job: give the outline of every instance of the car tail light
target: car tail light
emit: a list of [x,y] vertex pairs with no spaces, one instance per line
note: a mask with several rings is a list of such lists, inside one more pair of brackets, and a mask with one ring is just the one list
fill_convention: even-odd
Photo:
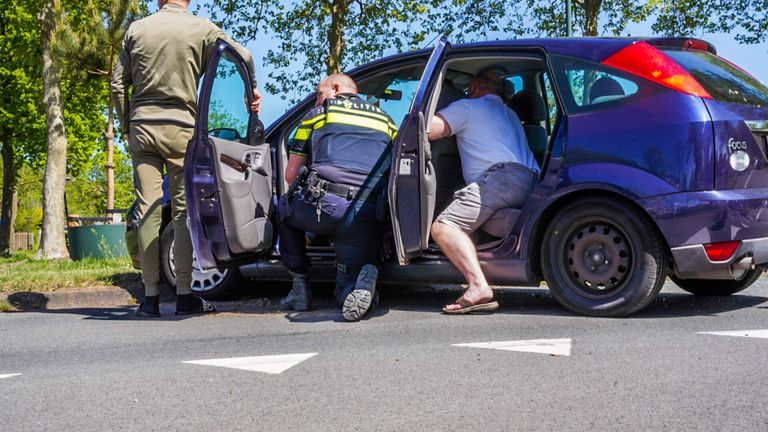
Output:
[[704,244],[704,247],[706,254],[710,261],[725,261],[731,258],[737,249],[741,242],[739,241],[732,241],[728,242]]
[[605,59],[602,63],[608,66],[628,72],[651,81],[687,94],[712,99],[711,95],[680,65],[660,51],[647,43],[641,41],[624,48]]

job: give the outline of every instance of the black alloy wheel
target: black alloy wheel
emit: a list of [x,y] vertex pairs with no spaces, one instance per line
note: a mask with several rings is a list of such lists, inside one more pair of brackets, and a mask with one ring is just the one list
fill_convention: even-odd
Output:
[[646,307],[653,301],[663,285],[666,275],[666,253],[665,248],[655,228],[646,216],[633,208],[620,202],[606,198],[593,198],[569,204],[556,214],[545,233],[541,252],[543,273],[553,296],[565,307],[579,314],[612,317],[625,316],[637,312]]

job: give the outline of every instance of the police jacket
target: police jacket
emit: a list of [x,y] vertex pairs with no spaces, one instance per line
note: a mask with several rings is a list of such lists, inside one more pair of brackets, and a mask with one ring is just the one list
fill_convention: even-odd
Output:
[[371,185],[378,186],[383,184],[390,160],[392,142],[398,130],[388,114],[380,108],[366,102],[356,95],[342,94],[333,99],[327,99],[322,106],[312,109],[302,120],[293,138],[289,144],[289,153],[311,157],[310,168],[328,181],[353,186]]

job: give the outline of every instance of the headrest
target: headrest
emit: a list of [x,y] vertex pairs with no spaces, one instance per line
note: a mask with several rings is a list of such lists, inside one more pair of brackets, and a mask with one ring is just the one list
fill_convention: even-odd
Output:
[[442,86],[436,108],[437,112],[450,104],[458,100],[462,99],[466,97],[465,93],[450,84],[447,83]]
[[612,78],[604,76],[595,81],[589,89],[589,100],[592,104],[598,97],[613,96],[622,96],[626,94],[618,82]]
[[510,104],[511,108],[515,111],[522,122],[525,123],[540,122],[546,120],[547,116],[547,111],[545,102],[541,95],[536,92],[529,90],[521,90],[514,95]]

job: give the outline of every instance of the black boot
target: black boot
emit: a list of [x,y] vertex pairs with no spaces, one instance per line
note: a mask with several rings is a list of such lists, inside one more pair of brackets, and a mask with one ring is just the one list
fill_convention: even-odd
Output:
[[365,315],[370,312],[378,305],[379,297],[376,288],[376,284],[378,276],[378,269],[374,265],[366,264],[361,269],[356,282],[355,288],[346,298],[342,306],[342,315],[345,320],[351,322],[358,321]]
[[307,311],[311,310],[311,288],[307,273],[298,273],[290,272],[293,280],[292,289],[285,297],[281,299],[279,304],[281,309],[300,311]]
[[145,296],[145,298],[138,307],[135,312],[135,317],[153,318],[161,316],[159,306],[159,295],[154,296]]
[[215,308],[209,303],[205,302],[191,294],[187,294],[181,295],[177,294],[176,299],[176,315],[188,315],[201,314],[215,312]]

